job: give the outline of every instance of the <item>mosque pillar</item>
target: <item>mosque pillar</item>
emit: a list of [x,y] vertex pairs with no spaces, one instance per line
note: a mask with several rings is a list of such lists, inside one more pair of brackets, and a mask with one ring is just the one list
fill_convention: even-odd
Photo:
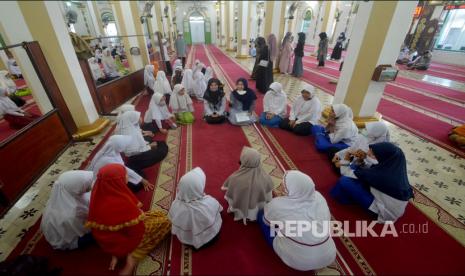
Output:
[[[44,55],[67,105],[74,121],[78,127],[88,126],[98,121],[98,114],[83,74],[63,18],[61,14],[60,6],[62,3],[58,1],[10,1],[2,5],[2,11],[8,12],[6,4],[11,5],[11,13],[19,7],[20,13],[17,19],[23,19],[28,28],[22,28],[20,24],[13,26],[5,26],[5,31],[13,37],[12,33],[28,30],[30,37],[23,37],[26,41],[37,40],[40,45]],[[35,90],[37,86],[32,85],[32,89]],[[6,19],[5,22],[15,22]],[[15,44],[21,41],[14,41]],[[24,64],[19,60],[22,66]]]
[[234,2],[232,1],[226,1],[226,5],[225,9],[226,13],[226,21],[225,19],[226,25],[226,46],[228,51],[234,51]]
[[225,19],[226,19],[226,9],[227,3],[224,2],[226,1],[220,1],[220,18],[218,19],[220,22],[220,40],[219,45],[222,47],[226,46],[226,31],[227,23]]
[[368,2],[359,2],[359,8],[354,24],[354,31],[352,35],[349,49],[345,59],[341,75],[339,79],[333,103],[342,103],[346,104],[352,108],[354,115],[354,120],[358,126],[363,126],[365,122],[378,120],[380,116],[376,111],[384,90],[386,82],[382,82],[372,81],[373,74],[377,66],[387,64],[394,65],[401,45],[408,30],[410,21],[418,1],[370,1]]
[[[282,40],[284,36],[285,24],[286,1],[265,1],[265,17],[264,36],[266,40],[271,33],[275,34],[277,41],[277,47]],[[278,62],[274,61],[273,66],[274,72],[278,72]]]
[[97,36],[105,36],[105,32],[103,27],[103,23],[102,22],[101,17],[96,1],[87,1],[88,8]]
[[[115,13],[115,17],[118,27],[119,35],[123,36],[122,39],[126,50],[130,68],[132,72],[142,69],[145,65],[150,63],[148,55],[147,45],[146,45],[141,24],[136,1],[112,1],[111,3]],[[132,47],[136,47],[140,49],[140,55],[133,55],[128,52]]]
[[238,22],[237,49],[236,58],[248,58],[249,56],[248,51],[248,47],[249,43],[248,43],[250,36],[250,22],[252,6],[252,1],[240,1],[238,4]]

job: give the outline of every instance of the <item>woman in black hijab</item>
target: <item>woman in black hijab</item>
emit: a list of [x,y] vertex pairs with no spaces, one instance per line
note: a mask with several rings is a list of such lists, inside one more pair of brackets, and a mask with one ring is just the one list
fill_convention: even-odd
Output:
[[254,66],[252,72],[250,80],[256,80],[256,73],[260,59],[260,52],[266,44],[266,42],[264,38],[263,37],[259,37],[253,42],[255,45],[256,53]]
[[271,61],[269,49],[263,37],[258,37],[256,41],[257,41],[257,51],[258,63],[256,71],[256,89],[261,93],[265,93],[269,90],[269,85],[273,82],[272,63]]
[[339,179],[336,185],[331,191],[331,195],[341,203],[346,204],[354,202],[378,215],[378,222],[395,221],[402,216],[408,203],[409,199],[413,197],[413,191],[408,180],[405,156],[400,148],[393,144],[388,142],[383,142],[370,145],[369,155],[376,159],[377,164],[369,168],[353,168],[352,174],[347,174]]
[[208,82],[207,88],[205,92],[203,97],[204,101],[204,118],[208,124],[219,124],[224,122],[226,118],[226,99],[225,94],[223,90],[223,84],[219,80],[215,78],[211,78]]
[[324,67],[328,49],[328,38],[326,33],[324,32],[323,32],[319,34],[320,40],[318,47],[317,56],[318,62],[318,67]]
[[298,34],[298,41],[296,46],[294,50],[295,57],[294,58],[294,62],[292,75],[296,77],[299,77],[303,75],[303,65],[302,61],[304,54],[304,48],[306,37],[305,33],[301,32],[299,33]]
[[333,60],[337,60],[341,59],[341,57],[343,49],[343,44],[346,39],[344,31],[343,33],[342,31],[338,38],[333,50],[330,58]]
[[247,125],[252,124],[257,120],[254,114],[256,100],[257,98],[254,91],[248,87],[248,82],[243,78],[239,78],[236,82],[236,89],[231,93],[230,98],[230,109],[229,120],[231,124],[236,125]]

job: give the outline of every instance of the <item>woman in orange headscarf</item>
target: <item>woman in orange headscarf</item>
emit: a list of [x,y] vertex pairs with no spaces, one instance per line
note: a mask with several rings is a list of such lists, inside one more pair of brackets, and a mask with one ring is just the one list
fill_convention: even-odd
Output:
[[113,271],[118,261],[118,257],[126,257],[126,265],[120,273],[122,275],[127,275],[131,274],[136,264],[154,249],[170,231],[171,224],[166,215],[159,211],[148,211],[144,213],[140,208],[142,204],[127,187],[127,177],[126,168],[119,164],[110,164],[101,168],[98,173],[97,178],[92,191],[89,209],[88,219],[86,226],[92,229],[93,236],[102,249],[106,252],[112,255],[112,258],[109,269]]

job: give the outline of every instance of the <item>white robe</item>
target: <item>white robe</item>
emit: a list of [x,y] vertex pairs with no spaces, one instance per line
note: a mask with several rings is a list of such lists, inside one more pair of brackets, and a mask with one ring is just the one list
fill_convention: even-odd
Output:
[[163,95],[167,94],[171,95],[172,94],[172,90],[169,82],[164,71],[158,71],[157,74],[157,79],[156,79],[154,92],[157,93],[159,93]]
[[270,85],[270,90],[265,94],[263,102],[264,108],[264,112],[271,113],[275,114],[281,117],[285,117],[287,112],[286,107],[287,109],[287,98],[286,94],[282,89],[282,84],[275,82]]
[[132,137],[132,143],[124,150],[125,156],[132,156],[150,150],[151,148],[145,140],[142,134],[142,131],[139,126],[140,112],[136,111],[127,111],[119,116],[117,119],[117,125],[115,130],[115,134],[120,135],[126,135]]
[[110,51],[107,47],[103,52],[104,55],[102,59],[102,62],[104,69],[105,74],[110,77],[118,77],[121,75],[120,74],[117,69],[117,67],[113,58],[111,55]]
[[180,92],[183,88],[185,90],[182,84],[179,84],[175,85],[173,90],[173,94],[170,98],[170,102],[169,104],[173,112],[173,113],[190,112],[194,112],[193,102],[192,101],[189,95],[185,92],[181,95]]
[[92,57],[88,59],[88,63],[92,73],[93,79],[96,81],[101,78],[105,79],[105,76],[102,70],[98,64],[96,59]]
[[8,75],[8,71],[4,70],[1,70],[0,73],[0,86],[6,89],[8,93],[9,94],[14,93],[17,89],[15,82],[10,78],[6,75]]
[[358,129],[353,120],[353,115],[352,111],[349,107],[344,104],[334,104],[333,107],[336,117],[335,129],[334,132],[329,134],[330,142],[333,144],[337,143],[342,142],[350,146],[354,143],[358,134]]
[[15,60],[11,58],[9,58],[7,64],[8,62],[8,68],[9,72],[13,75],[20,75],[22,74],[20,69]]
[[321,117],[322,108],[321,103],[317,97],[313,95],[313,98],[309,100],[305,100],[302,96],[299,96],[292,105],[290,113],[289,120],[296,120],[296,124],[308,122],[314,125],[318,124]]
[[154,93],[149,104],[149,106],[144,116],[144,122],[146,123],[150,123],[154,121],[159,129],[162,129],[162,122],[160,121],[165,120],[170,118],[173,116],[169,111],[167,107],[166,103],[160,104],[161,98],[162,100],[163,95],[159,93]]
[[193,91],[196,97],[200,99],[202,99],[204,94],[207,87],[207,85],[205,81],[205,78],[202,72],[198,71],[197,71],[194,76],[193,81]]
[[[103,166],[114,163],[124,165],[124,162],[121,156],[121,152],[123,152],[130,146],[132,142],[132,138],[130,136],[122,135],[112,135],[108,140],[103,147],[94,157],[92,161],[87,170],[93,171],[95,180],[99,171]],[[143,178],[138,174],[131,169],[126,166],[126,170],[128,174],[129,182],[136,184],[140,183]]]
[[67,171],[60,175],[54,184],[48,201],[41,220],[41,229],[46,239],[54,249],[74,249],[78,247],[78,239],[91,230],[83,226],[87,219],[90,195],[93,179],[93,173],[89,171]]
[[194,92],[193,88],[194,86],[193,76],[192,71],[191,69],[185,69],[183,75],[182,81],[181,83],[184,87],[189,95],[192,95]]
[[4,114],[8,114],[16,116],[24,116],[21,109],[7,96],[5,94],[5,89],[1,87],[0,92],[0,102],[0,116],[3,116]]
[[331,217],[329,209],[325,199],[319,192],[315,191],[315,185],[310,177],[298,171],[287,171],[284,177],[284,184],[288,191],[288,195],[274,198],[271,202],[265,205],[264,212],[265,223],[269,223],[273,221],[281,221],[284,225],[284,229],[280,229],[283,236],[276,235],[273,241],[273,248],[282,261],[292,268],[303,271],[314,270],[323,268],[333,263],[336,257],[336,248],[334,242],[329,233],[321,237],[313,235],[312,231],[303,231],[301,236],[291,237],[286,236],[285,221],[307,221],[318,227],[318,233],[322,233],[324,223],[329,223]]
[[170,208],[168,216],[172,223],[172,234],[177,236],[182,243],[194,246],[195,248],[199,248],[211,240],[219,233],[222,223],[221,215],[222,207],[216,199],[204,193],[206,177],[202,169],[197,167],[181,177],[178,187],[177,195]]

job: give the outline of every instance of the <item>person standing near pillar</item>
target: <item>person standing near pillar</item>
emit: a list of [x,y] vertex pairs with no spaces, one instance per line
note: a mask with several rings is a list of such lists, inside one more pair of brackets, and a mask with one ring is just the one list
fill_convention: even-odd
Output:
[[341,58],[342,53],[343,49],[343,44],[346,39],[345,34],[344,32],[341,32],[338,38],[331,55],[331,59],[334,60],[340,60]]
[[272,70],[273,70],[270,50],[268,45],[266,45],[265,39],[261,36],[262,43],[262,47],[260,50],[260,54],[258,57],[259,62],[256,71],[256,88],[259,92],[265,94],[268,90],[270,85],[273,81],[273,75]]
[[301,32],[299,33],[298,34],[298,40],[297,45],[294,50],[295,55],[293,68],[292,75],[296,77],[299,77],[303,75],[303,66],[302,59],[304,55],[304,48],[306,37],[305,33]]
[[293,48],[292,50],[291,38],[292,34],[291,32],[287,32],[282,42],[280,52],[281,50],[279,61],[279,69],[282,74],[286,74],[290,73],[292,53]]
[[175,46],[177,55],[177,58],[182,60],[182,65],[183,69],[185,67],[186,59],[186,44],[184,40],[183,36],[180,32],[175,42]]
[[318,47],[317,56],[318,62],[318,66],[316,67],[324,67],[328,49],[328,38],[326,33],[324,32],[323,32],[319,34],[320,40]]

